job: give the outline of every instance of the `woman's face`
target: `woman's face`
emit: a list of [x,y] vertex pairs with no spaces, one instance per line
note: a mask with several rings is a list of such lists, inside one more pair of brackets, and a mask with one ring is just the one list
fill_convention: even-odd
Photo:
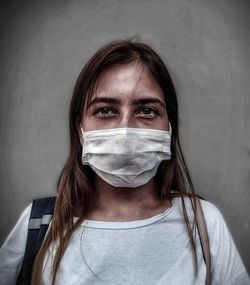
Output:
[[151,74],[147,67],[137,62],[133,62],[129,64],[112,67],[101,75],[98,81],[97,87],[93,93],[87,112],[87,107],[85,107],[82,124],[84,131],[89,131],[102,129],[121,128],[127,127],[134,128],[145,128],[163,130],[169,131],[168,117],[165,105],[164,96],[160,87]]

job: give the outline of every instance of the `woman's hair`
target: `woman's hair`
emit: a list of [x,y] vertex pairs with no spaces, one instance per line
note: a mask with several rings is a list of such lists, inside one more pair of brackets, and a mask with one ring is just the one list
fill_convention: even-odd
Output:
[[[47,234],[37,255],[34,263],[32,279],[32,284],[41,285],[42,270],[45,254],[52,242],[58,241],[58,245],[53,262],[52,271],[52,285],[55,283],[57,272],[59,268],[60,262],[73,233],[86,218],[93,208],[96,200],[96,194],[94,186],[94,179],[95,173],[91,170],[89,166],[83,166],[81,162],[81,156],[82,146],[79,137],[80,124],[82,120],[84,107],[88,106],[90,100],[99,78],[102,73],[114,66],[128,64],[135,61],[142,64],[148,68],[152,75],[163,91],[168,117],[172,128],[171,151],[171,159],[161,162],[156,174],[155,179],[157,183],[157,193],[161,199],[167,199],[171,200],[173,196],[172,190],[175,190],[181,197],[184,218],[190,241],[197,276],[197,260],[194,231],[196,223],[196,205],[194,208],[194,218],[192,228],[186,210],[184,197],[188,194],[194,194],[193,186],[184,160],[179,141],[178,126],[178,108],[176,94],[174,86],[166,66],[156,52],[146,44],[127,39],[123,40],[114,41],[100,48],[89,60],[83,68],[79,75],[75,85],[70,105],[69,123],[70,129],[70,151],[69,156],[59,178],[57,186],[58,196],[56,202],[53,218]],[[80,214],[79,219],[74,224],[73,219],[76,213]]]

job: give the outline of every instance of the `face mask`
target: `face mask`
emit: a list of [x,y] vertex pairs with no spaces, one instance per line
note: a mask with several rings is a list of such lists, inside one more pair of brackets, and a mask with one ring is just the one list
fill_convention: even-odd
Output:
[[82,165],[89,165],[98,176],[108,183],[116,187],[129,187],[134,188],[146,184],[150,179],[156,175],[157,169],[161,161],[170,159],[171,157],[170,147],[171,143],[171,135],[172,131],[170,126],[170,131],[165,131],[153,129],[131,128],[120,128],[90,131],[86,132],[81,128],[83,139],[84,140],[82,150]]

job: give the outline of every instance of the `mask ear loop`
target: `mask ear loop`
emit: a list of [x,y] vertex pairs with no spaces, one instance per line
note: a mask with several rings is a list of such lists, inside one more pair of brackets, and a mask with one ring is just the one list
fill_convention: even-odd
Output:
[[84,134],[83,128],[81,122],[80,125],[82,136],[83,138],[83,132]]
[[84,132],[81,122],[80,125],[81,133],[82,143],[83,146],[85,140],[84,138],[85,136],[84,137]]
[[169,131],[172,135],[172,128],[170,122],[169,123],[169,129],[170,129]]

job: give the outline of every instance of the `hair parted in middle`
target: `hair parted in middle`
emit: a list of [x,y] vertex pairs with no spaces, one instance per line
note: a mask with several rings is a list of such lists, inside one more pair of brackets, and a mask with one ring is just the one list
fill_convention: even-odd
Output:
[[[96,195],[94,184],[95,172],[88,166],[82,166],[81,157],[82,146],[79,137],[81,132],[80,127],[83,117],[83,109],[87,108],[99,79],[102,74],[109,69],[115,66],[128,64],[133,62],[137,62],[148,68],[156,82],[158,83],[164,95],[167,114],[172,128],[171,149],[171,159],[162,161],[158,168],[155,178],[157,186],[157,193],[161,199],[171,199],[177,195],[181,197],[183,211],[183,215],[190,241],[196,275],[197,277],[197,258],[195,240],[196,212],[196,204],[194,208],[194,219],[192,225],[187,214],[185,203],[185,196],[190,197],[195,194],[193,185],[184,159],[179,140],[178,121],[178,107],[175,89],[171,78],[166,66],[160,57],[149,45],[131,39],[115,40],[103,46],[90,58],[81,71],[76,81],[70,105],[69,123],[70,135],[70,152],[67,160],[63,168],[58,181],[57,190],[58,194],[53,218],[48,232],[35,260],[32,278],[32,285],[41,285],[42,266],[46,252],[52,242],[59,240],[59,244],[53,262],[52,277],[53,275],[52,285],[54,285],[61,260],[71,237],[73,233],[80,225],[84,221],[95,205]],[[76,213],[80,215],[79,219],[74,223],[73,218]],[[174,190],[177,194],[172,194]]]

